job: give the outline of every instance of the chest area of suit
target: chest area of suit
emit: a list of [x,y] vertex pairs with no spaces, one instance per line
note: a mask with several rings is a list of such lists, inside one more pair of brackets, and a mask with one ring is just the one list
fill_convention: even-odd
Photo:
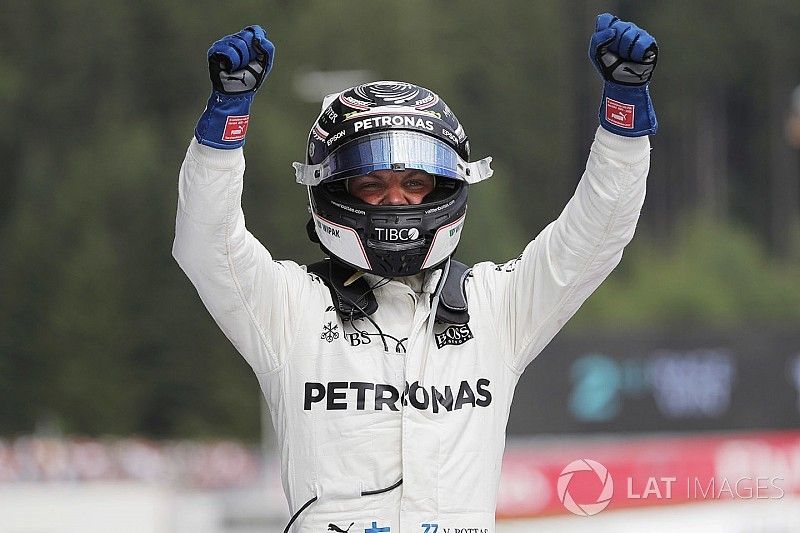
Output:
[[332,306],[327,306],[324,313],[305,321],[296,351],[327,357],[332,354],[343,358],[383,354],[400,355],[406,360],[412,360],[426,355],[430,358],[453,357],[456,353],[462,359],[476,357],[498,348],[494,328],[486,328],[478,316],[466,324],[430,323],[429,304],[421,305],[409,296],[399,295],[389,301],[392,305],[381,305],[377,312],[368,318],[349,319],[340,316]]
[[331,306],[314,322],[307,323],[302,343],[291,357],[294,387],[303,385],[293,396],[302,396],[302,410],[390,412],[408,407],[436,414],[491,406],[493,399],[492,390],[503,369],[494,336],[477,317],[467,324],[455,325],[437,323],[430,327],[428,316],[430,308],[408,294],[390,300],[384,299],[378,311],[369,319],[346,320],[341,318]]

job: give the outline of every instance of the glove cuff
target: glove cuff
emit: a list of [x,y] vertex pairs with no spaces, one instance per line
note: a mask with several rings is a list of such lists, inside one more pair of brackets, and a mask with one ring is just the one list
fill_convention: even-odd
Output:
[[638,86],[626,86],[607,81],[604,85],[604,89],[599,114],[600,123],[604,129],[616,134],[629,137],[635,137],[656,134],[658,125],[656,116],[649,93],[649,84]]
[[249,110],[254,96],[254,92],[231,95],[224,94],[217,91],[212,91],[205,110],[198,122],[195,131],[195,137],[200,144],[220,149],[235,149],[244,145],[249,119]]

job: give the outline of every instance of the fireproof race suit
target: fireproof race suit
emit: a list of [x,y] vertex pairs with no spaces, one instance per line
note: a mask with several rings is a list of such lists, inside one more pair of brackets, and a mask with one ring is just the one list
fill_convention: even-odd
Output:
[[[176,236],[173,253],[221,329],[253,368],[269,406],[280,449],[283,487],[293,514],[314,498],[291,529],[296,532],[346,531],[372,533],[494,532],[496,499],[508,416],[514,388],[521,373],[616,265],[633,234],[643,200],[649,164],[648,137],[621,137],[599,128],[595,136],[585,172],[565,210],[517,258],[503,264],[484,262],[475,265],[465,285],[470,317],[467,325],[428,325],[431,299],[440,271],[389,281],[374,290],[380,307],[372,317],[384,336],[367,319],[343,320],[335,310],[329,289],[315,276],[291,261],[276,261],[246,228],[241,201],[245,164],[242,149],[218,150],[191,141],[180,175]],[[371,496],[361,494],[395,485],[402,478],[402,486]]]

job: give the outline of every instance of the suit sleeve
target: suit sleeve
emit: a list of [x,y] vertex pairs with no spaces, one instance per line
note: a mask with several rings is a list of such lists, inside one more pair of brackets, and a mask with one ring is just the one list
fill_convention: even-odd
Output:
[[242,149],[221,150],[201,145],[193,138],[180,171],[178,204],[173,255],[195,287],[207,309],[227,337],[257,373],[266,373],[280,368],[296,336],[297,318],[309,281],[304,269],[292,262],[274,261],[268,251],[246,228],[241,202],[245,164]]
[[519,373],[536,357],[620,261],[623,249],[632,239],[644,199],[649,165],[649,139],[645,137],[632,138],[617,136],[599,127],[583,175],[573,196],[557,219],[546,227],[525,249],[520,257],[503,265],[482,262],[474,267],[474,278],[488,302],[503,344],[503,354],[512,370]]

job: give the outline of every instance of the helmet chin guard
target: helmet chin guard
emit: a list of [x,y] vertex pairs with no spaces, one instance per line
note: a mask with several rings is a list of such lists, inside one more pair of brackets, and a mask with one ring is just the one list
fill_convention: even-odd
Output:
[[467,184],[453,180],[438,180],[451,182],[444,191],[436,190],[428,196],[436,195],[442,197],[435,201],[427,201],[420,205],[386,206],[366,204],[347,194],[334,191],[325,186],[309,187],[309,199],[311,207],[313,225],[321,246],[333,256],[357,269],[386,277],[408,276],[437,265],[449,257],[458,245],[466,214]]
[[[321,113],[310,132],[306,163],[294,163],[297,181],[307,186],[313,231],[322,248],[333,257],[357,269],[386,277],[408,276],[438,265],[453,254],[458,244],[465,219],[469,185],[491,177],[490,157],[469,163],[469,142],[460,124],[446,104],[433,92],[410,83],[385,81],[365,84],[326,99]],[[407,169],[422,170],[436,177],[435,189],[416,205],[369,205],[347,193],[346,179],[379,170],[403,171]]]

